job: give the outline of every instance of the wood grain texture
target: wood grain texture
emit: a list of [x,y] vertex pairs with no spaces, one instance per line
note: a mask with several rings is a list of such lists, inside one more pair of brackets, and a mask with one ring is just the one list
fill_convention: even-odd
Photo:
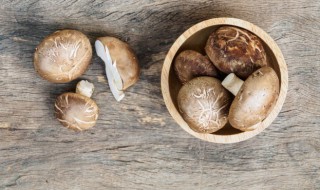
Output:
[[[318,75],[320,71],[320,2],[311,0],[257,1],[219,0],[215,1],[203,0],[195,1],[143,0],[121,1],[73,0],[44,1],[34,0],[6,0],[0,2],[0,140],[0,190],[41,189],[286,189],[320,189],[320,83]],[[224,145],[210,143],[194,138],[179,127],[170,116],[163,102],[160,85],[160,75],[164,58],[171,45],[180,34],[195,23],[214,17],[234,17],[249,21],[257,25],[267,32],[278,44],[288,65],[289,81],[289,89],[282,111],[270,127],[252,139],[235,144]],[[77,81],[66,84],[51,84],[41,79],[34,71],[32,60],[34,49],[45,36],[56,30],[66,28],[78,29],[88,35],[92,43],[98,37],[108,35],[114,36],[128,42],[137,54],[140,61],[141,77],[136,85],[128,89],[124,100],[120,103],[114,101],[104,76],[104,66],[95,54],[90,67],[83,77],[95,83],[96,90],[93,96],[99,106],[101,111],[97,126],[88,132],[78,133],[63,128],[54,117],[53,104],[56,97],[61,93],[74,90]]]

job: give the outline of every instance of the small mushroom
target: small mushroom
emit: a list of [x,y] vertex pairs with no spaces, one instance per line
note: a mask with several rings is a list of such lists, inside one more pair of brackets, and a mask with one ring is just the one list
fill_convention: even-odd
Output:
[[229,122],[233,127],[243,131],[250,131],[256,129],[258,123],[264,120],[271,111],[275,104],[279,94],[279,80],[274,70],[270,67],[262,67],[249,76],[244,82],[240,79],[234,74],[230,74],[226,77],[222,83],[223,86],[235,95],[235,97],[230,107],[229,114]]
[[87,69],[87,68],[90,63],[92,55],[92,48],[89,39],[82,33],[78,31],[74,30],[59,30],[48,36],[38,45],[34,54],[34,65],[35,69],[39,74],[43,78],[51,82],[56,83],[64,83],[69,82],[77,78],[83,74]]
[[227,122],[227,117],[228,111],[231,101],[231,96],[229,92],[222,86],[220,80],[210,77],[203,76],[205,77],[198,77],[191,80],[184,85],[183,85],[178,94],[177,100],[179,109],[181,114],[185,121],[189,124],[190,128],[197,132],[202,133],[212,133],[224,127]]
[[222,26],[210,35],[206,45],[205,50],[210,59],[215,65],[219,70],[227,74],[234,73],[239,77],[245,79],[256,70],[262,67],[267,65],[266,53],[262,44],[261,40],[255,35],[246,30],[235,27],[229,26]]
[[90,98],[92,94],[93,90],[93,84],[86,81],[80,81],[77,86],[77,93],[65,93],[57,97],[55,104],[55,109],[56,117],[60,122],[64,126],[68,128],[72,129],[76,131],[82,131],[91,128],[95,125],[98,118],[99,111],[98,107],[94,101]]
[[211,62],[208,57],[204,56],[201,54],[195,51],[191,50],[185,50],[180,53],[176,58],[174,64],[174,68],[177,75],[181,83],[184,84],[190,80],[196,77],[203,76],[208,76],[217,77],[218,75],[217,71],[215,67]]
[[133,51],[128,44],[116,38],[112,37],[101,37],[96,40],[95,45],[96,51],[98,56],[104,61],[105,65],[106,73],[111,91],[117,101],[119,101],[124,98],[124,90],[136,83],[139,77],[139,67],[138,60],[136,56]]

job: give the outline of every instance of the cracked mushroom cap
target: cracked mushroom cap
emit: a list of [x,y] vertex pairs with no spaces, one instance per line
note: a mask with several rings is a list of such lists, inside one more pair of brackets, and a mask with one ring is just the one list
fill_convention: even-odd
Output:
[[262,67],[249,76],[247,80],[244,82],[236,96],[231,105],[229,113],[229,122],[233,127],[243,131],[250,131],[256,128],[256,124],[262,121],[272,110],[278,98],[279,92],[279,80],[274,70],[270,67]]
[[267,65],[266,53],[262,44],[261,40],[255,35],[246,30],[240,28],[229,26],[222,26],[210,35],[206,45],[205,50],[210,59],[215,65],[219,70],[227,74],[234,73],[239,77],[245,79],[256,70],[262,67]]
[[114,37],[106,36],[108,37],[101,37],[96,40],[98,40],[105,46],[108,48],[111,57],[113,62],[116,62],[116,66],[122,80],[123,84],[123,88],[118,90],[124,90],[131,86],[137,82],[139,78],[140,69],[139,68],[138,60],[135,54],[131,48],[128,44]]
[[99,112],[98,107],[92,99],[80,94],[74,93],[64,93],[57,98],[55,103],[55,107],[56,117],[60,122],[64,126],[68,128],[72,129],[76,131],[81,131],[86,130],[93,127],[96,123],[98,116]]
[[198,77],[191,80],[184,85],[179,91],[177,100],[179,109],[181,114],[185,121],[189,124],[190,128],[197,132],[202,133],[212,133],[224,127],[227,122],[228,110],[231,102],[231,98],[230,94],[221,84],[220,80],[210,77]]
[[39,74],[43,78],[51,82],[56,83],[64,83],[69,82],[77,78],[83,74],[86,70],[91,61],[92,53],[92,48],[89,39],[82,33],[78,31],[74,30],[61,30],[55,32],[47,37],[38,45],[34,54],[34,65],[35,69]]

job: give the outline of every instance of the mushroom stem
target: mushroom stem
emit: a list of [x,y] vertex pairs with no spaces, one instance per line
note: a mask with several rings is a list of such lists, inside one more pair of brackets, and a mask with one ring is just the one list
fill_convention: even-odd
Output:
[[236,96],[244,82],[244,81],[239,78],[233,73],[229,74],[222,82],[222,86],[226,88],[229,91],[235,96]]
[[81,80],[81,81],[77,83],[76,89],[76,93],[83,95],[90,98],[92,96],[94,89],[94,85],[86,80]]

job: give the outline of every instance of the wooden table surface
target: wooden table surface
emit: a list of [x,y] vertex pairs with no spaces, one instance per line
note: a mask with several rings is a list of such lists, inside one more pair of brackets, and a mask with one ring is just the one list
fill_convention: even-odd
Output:
[[[0,189],[11,190],[76,189],[234,189],[320,189],[320,81],[318,76],[320,72],[320,2],[312,0],[287,0],[213,1],[205,0],[193,1],[149,0],[137,1],[114,0],[106,1],[67,0],[50,1],[28,0],[5,0],[0,2],[0,177]],[[210,143],[196,139],[185,132],[178,126],[168,113],[161,94],[160,79],[161,70],[166,53],[176,38],[186,29],[198,22],[214,17],[235,17],[249,21],[259,26],[273,37],[282,51],[288,66],[289,78],[289,88],[287,98],[280,114],[270,127],[256,137],[240,143],[227,145]],[[89,70],[81,77],[92,81],[97,88],[93,96],[99,106],[101,111],[97,125],[91,130],[79,134],[62,127],[54,117],[54,101],[59,94],[74,90],[77,81],[65,84],[52,84],[42,79],[35,73],[32,59],[35,47],[47,35],[57,30],[66,28],[78,29],[88,35],[92,43],[97,37],[109,35],[118,37],[128,42],[136,52],[140,61],[141,75],[139,82],[127,91],[125,99],[118,104],[113,98],[104,75],[104,67],[100,59],[94,54]]]

